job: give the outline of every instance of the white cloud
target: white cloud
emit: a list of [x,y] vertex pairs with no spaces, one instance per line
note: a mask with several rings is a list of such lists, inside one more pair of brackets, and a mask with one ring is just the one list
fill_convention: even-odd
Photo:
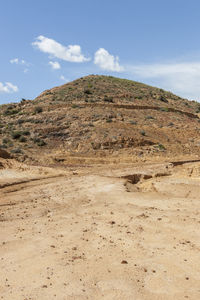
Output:
[[10,62],[12,64],[17,64],[29,66],[29,62],[28,64],[24,59],[14,58],[15,59],[11,59]]
[[69,80],[67,79],[62,75],[61,74],[60,79],[65,82],[69,82]]
[[134,66],[129,66],[125,69],[128,73],[134,75],[135,78],[142,80],[152,80],[156,85],[173,92],[183,97],[191,99],[200,99],[200,62],[181,62],[183,63],[159,64],[142,65]]
[[120,72],[121,72],[125,69],[119,64],[119,59],[117,55],[116,57],[110,54],[109,53],[108,51],[103,48],[101,48],[97,50],[94,57],[94,64],[98,65],[101,69],[109,71]]
[[51,61],[50,60],[49,65],[51,65],[52,69],[60,69],[61,67],[59,63],[60,62],[55,62]]
[[9,82],[6,82],[4,85],[1,81],[0,83],[0,92],[5,93],[9,93],[18,92],[19,88],[18,90],[18,87]]
[[10,62],[11,64],[15,64],[13,63],[18,64],[19,63],[19,59],[17,58],[13,58],[15,59],[11,59]]
[[90,60],[90,59],[85,57],[82,53],[81,51],[81,47],[78,45],[74,45],[64,46],[61,44],[52,39],[51,39],[41,35],[37,37],[36,41],[31,44],[41,51],[45,53],[47,53],[53,56],[54,57],[67,61],[72,62],[85,62]]

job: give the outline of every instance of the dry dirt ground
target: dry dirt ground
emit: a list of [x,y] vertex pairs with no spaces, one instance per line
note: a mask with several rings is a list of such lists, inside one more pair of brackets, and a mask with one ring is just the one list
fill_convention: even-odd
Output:
[[81,299],[156,300],[167,300],[200,299],[200,195],[200,163],[190,163],[175,167],[169,163],[161,164],[148,164],[128,166],[113,166],[78,169],[73,168],[66,170],[36,168],[32,171],[27,167],[0,169],[0,299],[9,300]]

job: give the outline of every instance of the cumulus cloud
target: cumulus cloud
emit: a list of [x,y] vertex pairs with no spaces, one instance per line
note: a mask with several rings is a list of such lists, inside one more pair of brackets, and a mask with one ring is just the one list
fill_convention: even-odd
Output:
[[6,82],[4,85],[1,81],[0,83],[0,92],[3,93],[9,93],[18,92],[19,88],[18,90],[18,87],[9,82]]
[[200,84],[199,86],[200,78],[200,62],[181,62],[183,63],[160,64],[141,65],[135,66],[129,66],[125,69],[128,73],[134,75],[135,78],[142,80],[153,80],[157,86],[161,86],[166,89],[170,90],[179,95],[191,99],[200,99]]
[[78,45],[73,45],[65,46],[52,39],[48,38],[44,36],[41,35],[37,37],[36,41],[31,44],[41,51],[45,53],[47,53],[53,56],[54,57],[67,61],[72,62],[85,62],[90,60],[90,59],[85,57],[82,53],[81,51],[81,47]]
[[59,62],[54,61],[56,62],[50,61],[49,64],[52,68],[53,69],[60,69],[61,67],[59,63]]
[[101,69],[108,71],[118,72],[122,72],[124,69],[119,63],[119,58],[120,57],[111,55],[108,51],[103,48],[101,48],[97,50],[94,57],[94,64],[98,65]]

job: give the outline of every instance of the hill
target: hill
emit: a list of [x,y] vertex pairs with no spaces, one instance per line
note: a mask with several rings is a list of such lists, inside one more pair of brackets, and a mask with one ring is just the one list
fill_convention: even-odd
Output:
[[45,91],[34,100],[23,100],[19,103],[14,103],[0,106],[0,146],[19,160],[34,163],[38,162],[49,165],[56,164],[69,164],[120,162],[125,162],[152,159],[152,160],[169,157],[174,158],[189,156],[195,157],[199,156],[200,142],[199,134],[200,126],[199,116],[200,110],[200,104],[194,101],[189,101],[164,90],[133,81],[107,76],[91,75]]

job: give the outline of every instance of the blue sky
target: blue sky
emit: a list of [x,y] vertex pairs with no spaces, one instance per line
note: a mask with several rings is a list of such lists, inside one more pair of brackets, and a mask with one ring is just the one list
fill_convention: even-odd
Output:
[[142,0],[138,1],[132,0],[47,0],[2,0],[0,12],[0,104],[10,102],[18,101],[22,98],[33,99],[43,91],[88,74],[100,74],[111,75],[143,82],[166,89],[186,98],[200,100],[200,41],[199,37],[200,19],[200,1],[170,0],[166,1],[156,0]]

